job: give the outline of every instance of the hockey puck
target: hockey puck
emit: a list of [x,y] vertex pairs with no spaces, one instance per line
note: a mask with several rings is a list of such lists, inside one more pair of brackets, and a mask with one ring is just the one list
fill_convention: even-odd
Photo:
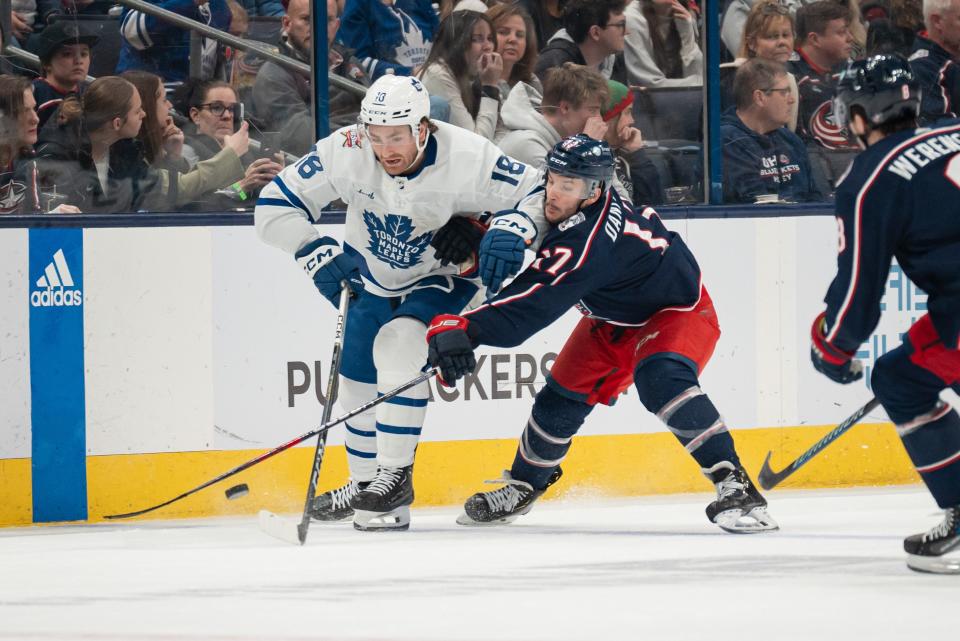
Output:
[[249,487],[245,484],[241,484],[228,488],[225,492],[226,498],[231,500],[239,498],[246,496],[249,492]]

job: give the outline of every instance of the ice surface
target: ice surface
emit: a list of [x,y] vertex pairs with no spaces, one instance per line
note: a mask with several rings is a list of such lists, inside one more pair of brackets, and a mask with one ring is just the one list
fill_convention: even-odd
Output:
[[955,634],[960,577],[914,574],[904,565],[901,538],[936,525],[942,515],[922,488],[772,493],[771,511],[783,528],[776,534],[726,535],[707,522],[702,511],[710,495],[690,495],[601,502],[543,502],[510,527],[477,529],[454,525],[455,509],[414,509],[409,533],[359,533],[348,524],[313,524],[306,547],[284,544],[259,532],[255,517],[0,530],[0,640],[221,640],[480,640],[747,639],[903,639]]

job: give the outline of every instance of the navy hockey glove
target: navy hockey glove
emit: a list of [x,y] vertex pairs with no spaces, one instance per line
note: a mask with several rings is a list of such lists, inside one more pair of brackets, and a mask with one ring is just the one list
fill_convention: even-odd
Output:
[[815,319],[811,331],[812,344],[811,349],[811,359],[816,370],[836,382],[846,384],[859,380],[863,377],[863,368],[861,362],[853,358],[853,354],[845,352],[829,344],[825,339],[826,321],[824,312]]
[[313,280],[315,285],[322,295],[330,301],[335,307],[339,307],[339,303],[342,281],[346,281],[355,299],[364,289],[358,266],[355,261],[345,254],[333,239],[322,237],[309,242],[295,254],[296,261]]
[[428,360],[431,366],[440,368],[440,380],[443,385],[452,387],[460,378],[474,371],[476,364],[473,344],[468,332],[469,321],[461,316],[442,314],[433,318],[427,332],[428,352]]
[[486,227],[475,219],[463,216],[454,216],[449,219],[447,223],[436,232],[431,240],[430,245],[436,249],[434,256],[445,266],[449,264],[460,265],[472,257],[475,262]]
[[489,230],[484,236],[480,246],[480,259],[479,270],[482,283],[494,294],[500,290],[506,280],[517,274],[523,264],[525,247],[536,237],[537,230],[530,218],[520,211],[510,210],[499,214],[492,219]]

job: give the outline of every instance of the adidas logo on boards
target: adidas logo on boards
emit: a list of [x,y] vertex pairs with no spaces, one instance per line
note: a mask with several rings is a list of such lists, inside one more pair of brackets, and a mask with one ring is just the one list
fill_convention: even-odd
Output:
[[53,261],[47,265],[42,276],[34,283],[37,288],[31,292],[30,299],[31,305],[35,307],[47,307],[80,306],[83,301],[82,291],[76,287],[62,249],[58,249],[53,256]]

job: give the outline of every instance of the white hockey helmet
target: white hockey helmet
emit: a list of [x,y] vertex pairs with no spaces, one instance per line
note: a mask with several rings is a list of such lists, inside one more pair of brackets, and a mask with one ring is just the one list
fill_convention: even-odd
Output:
[[422,118],[429,117],[430,109],[429,94],[419,79],[409,76],[388,75],[382,76],[369,87],[361,103],[359,119],[363,125],[408,125],[416,138]]

